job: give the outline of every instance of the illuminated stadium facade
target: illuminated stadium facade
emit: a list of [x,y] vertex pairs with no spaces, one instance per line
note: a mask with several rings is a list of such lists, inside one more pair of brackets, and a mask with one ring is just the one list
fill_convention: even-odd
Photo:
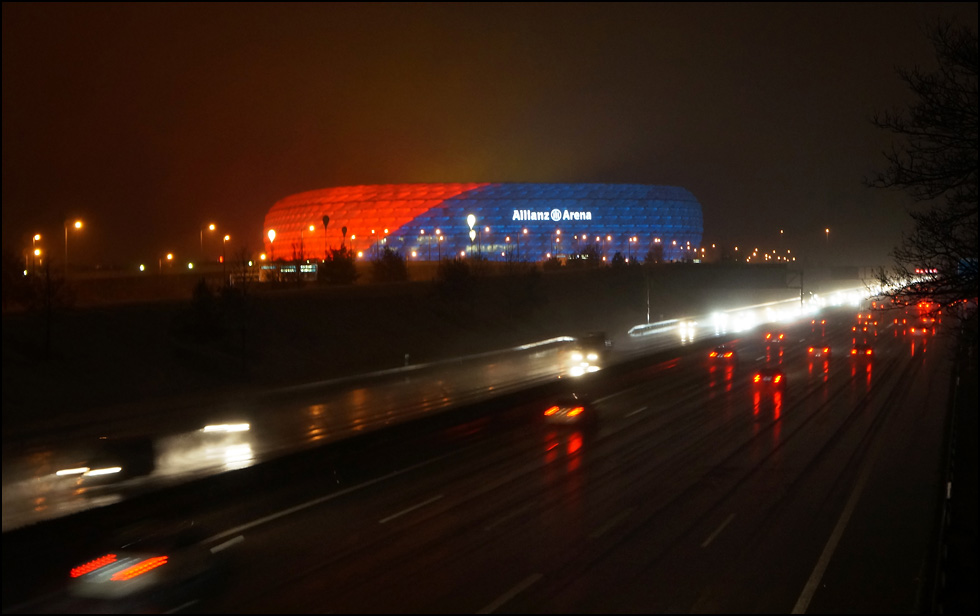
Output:
[[462,183],[458,184],[411,184],[340,187],[304,192],[284,198],[273,206],[265,218],[265,251],[273,260],[322,260],[329,249],[348,245],[362,258],[375,258],[386,246],[409,260],[433,260],[459,256],[482,255],[485,259],[535,261],[580,254],[587,249],[609,260],[617,251],[627,258],[640,259],[651,249],[660,246],[665,260],[693,260],[702,238],[703,222],[700,204],[688,190],[679,187],[647,185],[601,184]]

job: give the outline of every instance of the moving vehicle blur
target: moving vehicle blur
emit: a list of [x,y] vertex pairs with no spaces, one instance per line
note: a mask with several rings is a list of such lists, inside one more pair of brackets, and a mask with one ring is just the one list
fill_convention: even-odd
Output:
[[721,345],[716,347],[709,353],[708,358],[712,363],[721,363],[730,364],[737,363],[739,357],[733,348],[726,345]]
[[766,344],[784,344],[787,340],[785,332],[781,331],[770,331],[765,334],[764,340]]
[[758,370],[753,374],[752,383],[755,387],[781,390],[785,388],[786,381],[785,374],[780,368],[772,367],[766,367]]
[[605,332],[598,331],[576,338],[573,349],[569,351],[568,358],[567,373],[571,376],[581,376],[585,374],[598,371],[607,361],[612,349],[612,342]]
[[856,342],[852,347],[850,354],[852,357],[859,358],[869,358],[874,355],[873,348],[869,343],[863,342]]
[[220,582],[228,564],[226,549],[243,541],[241,536],[209,546],[206,531],[194,523],[162,524],[149,520],[121,530],[116,536],[108,541],[104,552],[72,568],[69,573],[69,584],[65,601],[67,610],[82,613],[166,613],[196,601],[212,587]]
[[77,478],[81,481],[87,482],[96,481],[100,478],[107,477],[118,480],[147,475],[156,469],[156,448],[153,439],[148,436],[126,437],[113,437],[103,436],[93,441],[80,444],[74,449],[73,462],[56,471],[57,476],[62,477]]
[[570,393],[562,396],[544,410],[543,417],[546,424],[550,425],[582,427],[593,426],[597,423],[597,414],[594,403],[588,395],[577,393]]
[[826,342],[821,341],[809,344],[807,347],[807,354],[810,359],[821,358],[828,359],[831,354],[831,347]]

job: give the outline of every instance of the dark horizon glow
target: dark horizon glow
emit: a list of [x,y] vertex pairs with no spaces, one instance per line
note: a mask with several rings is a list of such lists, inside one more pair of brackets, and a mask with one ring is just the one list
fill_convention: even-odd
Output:
[[585,183],[683,186],[703,205],[705,244],[764,251],[789,249],[811,263],[885,264],[910,222],[904,193],[867,189],[861,181],[882,166],[893,138],[871,125],[873,112],[904,107],[912,97],[894,69],[936,66],[925,29],[940,16],[975,25],[977,3],[709,3],[299,4],[5,3],[3,7],[3,243],[5,249],[23,256],[36,247],[61,267],[64,259],[66,221],[83,220],[83,228],[68,234],[67,249],[70,266],[134,266],[172,252],[177,260],[217,260],[223,252],[260,251],[265,240],[264,217],[273,204],[289,195],[338,186],[417,183]]

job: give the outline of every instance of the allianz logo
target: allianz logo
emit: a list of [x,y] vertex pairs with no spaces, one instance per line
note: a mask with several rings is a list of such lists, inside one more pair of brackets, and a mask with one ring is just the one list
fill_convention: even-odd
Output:
[[569,221],[589,221],[593,220],[591,211],[572,211],[555,208],[549,211],[537,211],[522,209],[513,209],[512,221],[550,221],[554,222]]

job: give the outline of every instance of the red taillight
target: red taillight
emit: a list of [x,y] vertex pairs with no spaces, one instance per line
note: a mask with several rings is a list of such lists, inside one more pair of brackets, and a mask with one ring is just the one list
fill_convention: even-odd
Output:
[[580,406],[571,409],[567,414],[568,417],[574,417],[584,412],[584,407]]
[[559,411],[559,406],[556,405],[551,407],[544,411],[544,416],[549,416],[553,415]]
[[77,578],[117,561],[117,554],[108,554],[71,569],[70,574],[71,578]]
[[733,352],[726,352],[724,356],[726,358],[730,358],[733,356]]
[[873,354],[872,349],[867,349],[865,352],[865,354],[870,356],[871,355]]
[[709,355],[710,358],[714,358],[717,357],[718,353],[716,351],[712,351]]
[[851,353],[852,355],[856,355],[857,354],[857,350],[856,349],[852,349]]
[[824,347],[823,351],[824,353],[825,354],[829,354],[830,350],[829,347]]
[[809,347],[808,349],[808,353],[814,353],[814,347]]
[[116,573],[111,577],[111,581],[124,581],[129,580],[166,564],[168,560],[168,556],[158,556],[149,558]]
[[762,378],[760,374],[756,374],[753,379],[753,380],[755,383],[759,383],[760,382]]
[[774,383],[778,383],[782,380],[782,376],[780,375],[776,375],[773,380],[774,380]]

